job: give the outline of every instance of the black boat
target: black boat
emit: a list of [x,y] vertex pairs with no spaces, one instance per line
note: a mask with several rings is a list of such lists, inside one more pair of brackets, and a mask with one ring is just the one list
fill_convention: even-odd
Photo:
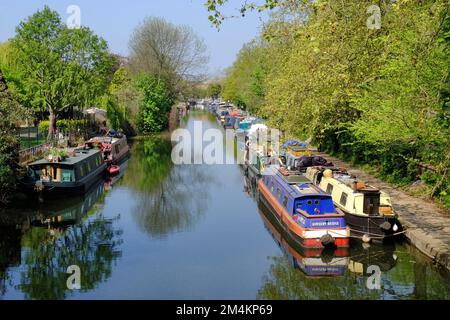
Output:
[[66,194],[79,193],[84,193],[89,190],[92,186],[102,178],[105,173],[106,165],[102,158],[102,152],[98,149],[80,149],[74,151],[72,155],[62,159],[58,156],[57,157],[51,156],[32,163],[28,165],[28,177],[21,182],[26,192],[33,193],[49,193],[53,194],[58,193]]

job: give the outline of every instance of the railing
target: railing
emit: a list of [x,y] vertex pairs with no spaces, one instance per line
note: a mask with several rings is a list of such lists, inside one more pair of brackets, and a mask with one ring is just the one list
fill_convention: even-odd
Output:
[[19,162],[22,164],[32,161],[34,157],[39,156],[51,148],[51,144],[47,143],[43,144],[26,149],[20,150],[19,153]]

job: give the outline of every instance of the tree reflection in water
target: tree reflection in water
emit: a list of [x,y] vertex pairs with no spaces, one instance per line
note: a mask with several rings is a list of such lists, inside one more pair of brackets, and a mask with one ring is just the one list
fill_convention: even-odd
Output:
[[[115,221],[120,218],[108,219],[98,210],[101,206],[92,207],[98,201],[103,204],[103,186],[99,185],[79,201],[77,205],[67,207],[64,200],[47,204],[50,209],[34,211],[25,218],[12,224],[2,223],[2,229],[7,228],[9,232],[0,232],[0,258],[10,260],[0,264],[0,276],[4,285],[0,287],[4,296],[7,287],[12,287],[12,283],[4,283],[8,278],[7,273],[1,270],[19,265],[20,283],[14,286],[18,290],[22,291],[27,299],[63,299],[68,297],[72,291],[68,290],[66,282],[69,276],[66,272],[69,266],[76,265],[80,267],[81,273],[81,292],[86,292],[93,289],[110,277],[112,272],[112,263],[121,256],[120,246],[122,231],[115,228]],[[4,252],[3,248],[10,248],[14,253]]]
[[171,159],[172,145],[169,141],[159,137],[152,137],[134,144],[128,171],[122,182],[134,190],[137,204],[133,210],[133,214],[138,226],[152,237],[166,237],[169,233],[190,230],[204,213],[207,205],[208,190],[207,185],[215,182],[198,166],[174,166]]

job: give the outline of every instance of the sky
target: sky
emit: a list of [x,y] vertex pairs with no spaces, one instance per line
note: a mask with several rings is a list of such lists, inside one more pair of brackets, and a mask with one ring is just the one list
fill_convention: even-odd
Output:
[[[60,13],[63,21],[67,20],[70,16],[66,9],[71,5],[78,5],[81,11],[81,24],[88,27],[108,41],[111,52],[127,56],[129,52],[128,47],[129,38],[135,28],[147,16],[160,16],[173,23],[191,26],[196,33],[205,40],[210,57],[209,72],[212,76],[218,75],[223,69],[231,66],[243,44],[253,39],[257,34],[261,25],[261,17],[256,13],[249,14],[244,18],[234,18],[226,20],[218,31],[208,19],[208,13],[204,5],[204,0],[54,0],[21,0],[13,1],[0,0],[0,43],[14,36],[16,27],[21,21],[46,5]],[[230,0],[227,8],[231,12],[241,4],[244,0]]]

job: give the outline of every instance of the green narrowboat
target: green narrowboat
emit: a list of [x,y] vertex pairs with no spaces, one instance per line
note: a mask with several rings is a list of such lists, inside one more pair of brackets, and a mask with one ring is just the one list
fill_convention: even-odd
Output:
[[28,165],[28,177],[23,181],[26,191],[36,193],[84,193],[89,190],[92,186],[102,178],[105,173],[106,165],[102,158],[102,152],[98,149],[76,149],[72,155],[64,159],[61,159],[57,157],[41,159]]

